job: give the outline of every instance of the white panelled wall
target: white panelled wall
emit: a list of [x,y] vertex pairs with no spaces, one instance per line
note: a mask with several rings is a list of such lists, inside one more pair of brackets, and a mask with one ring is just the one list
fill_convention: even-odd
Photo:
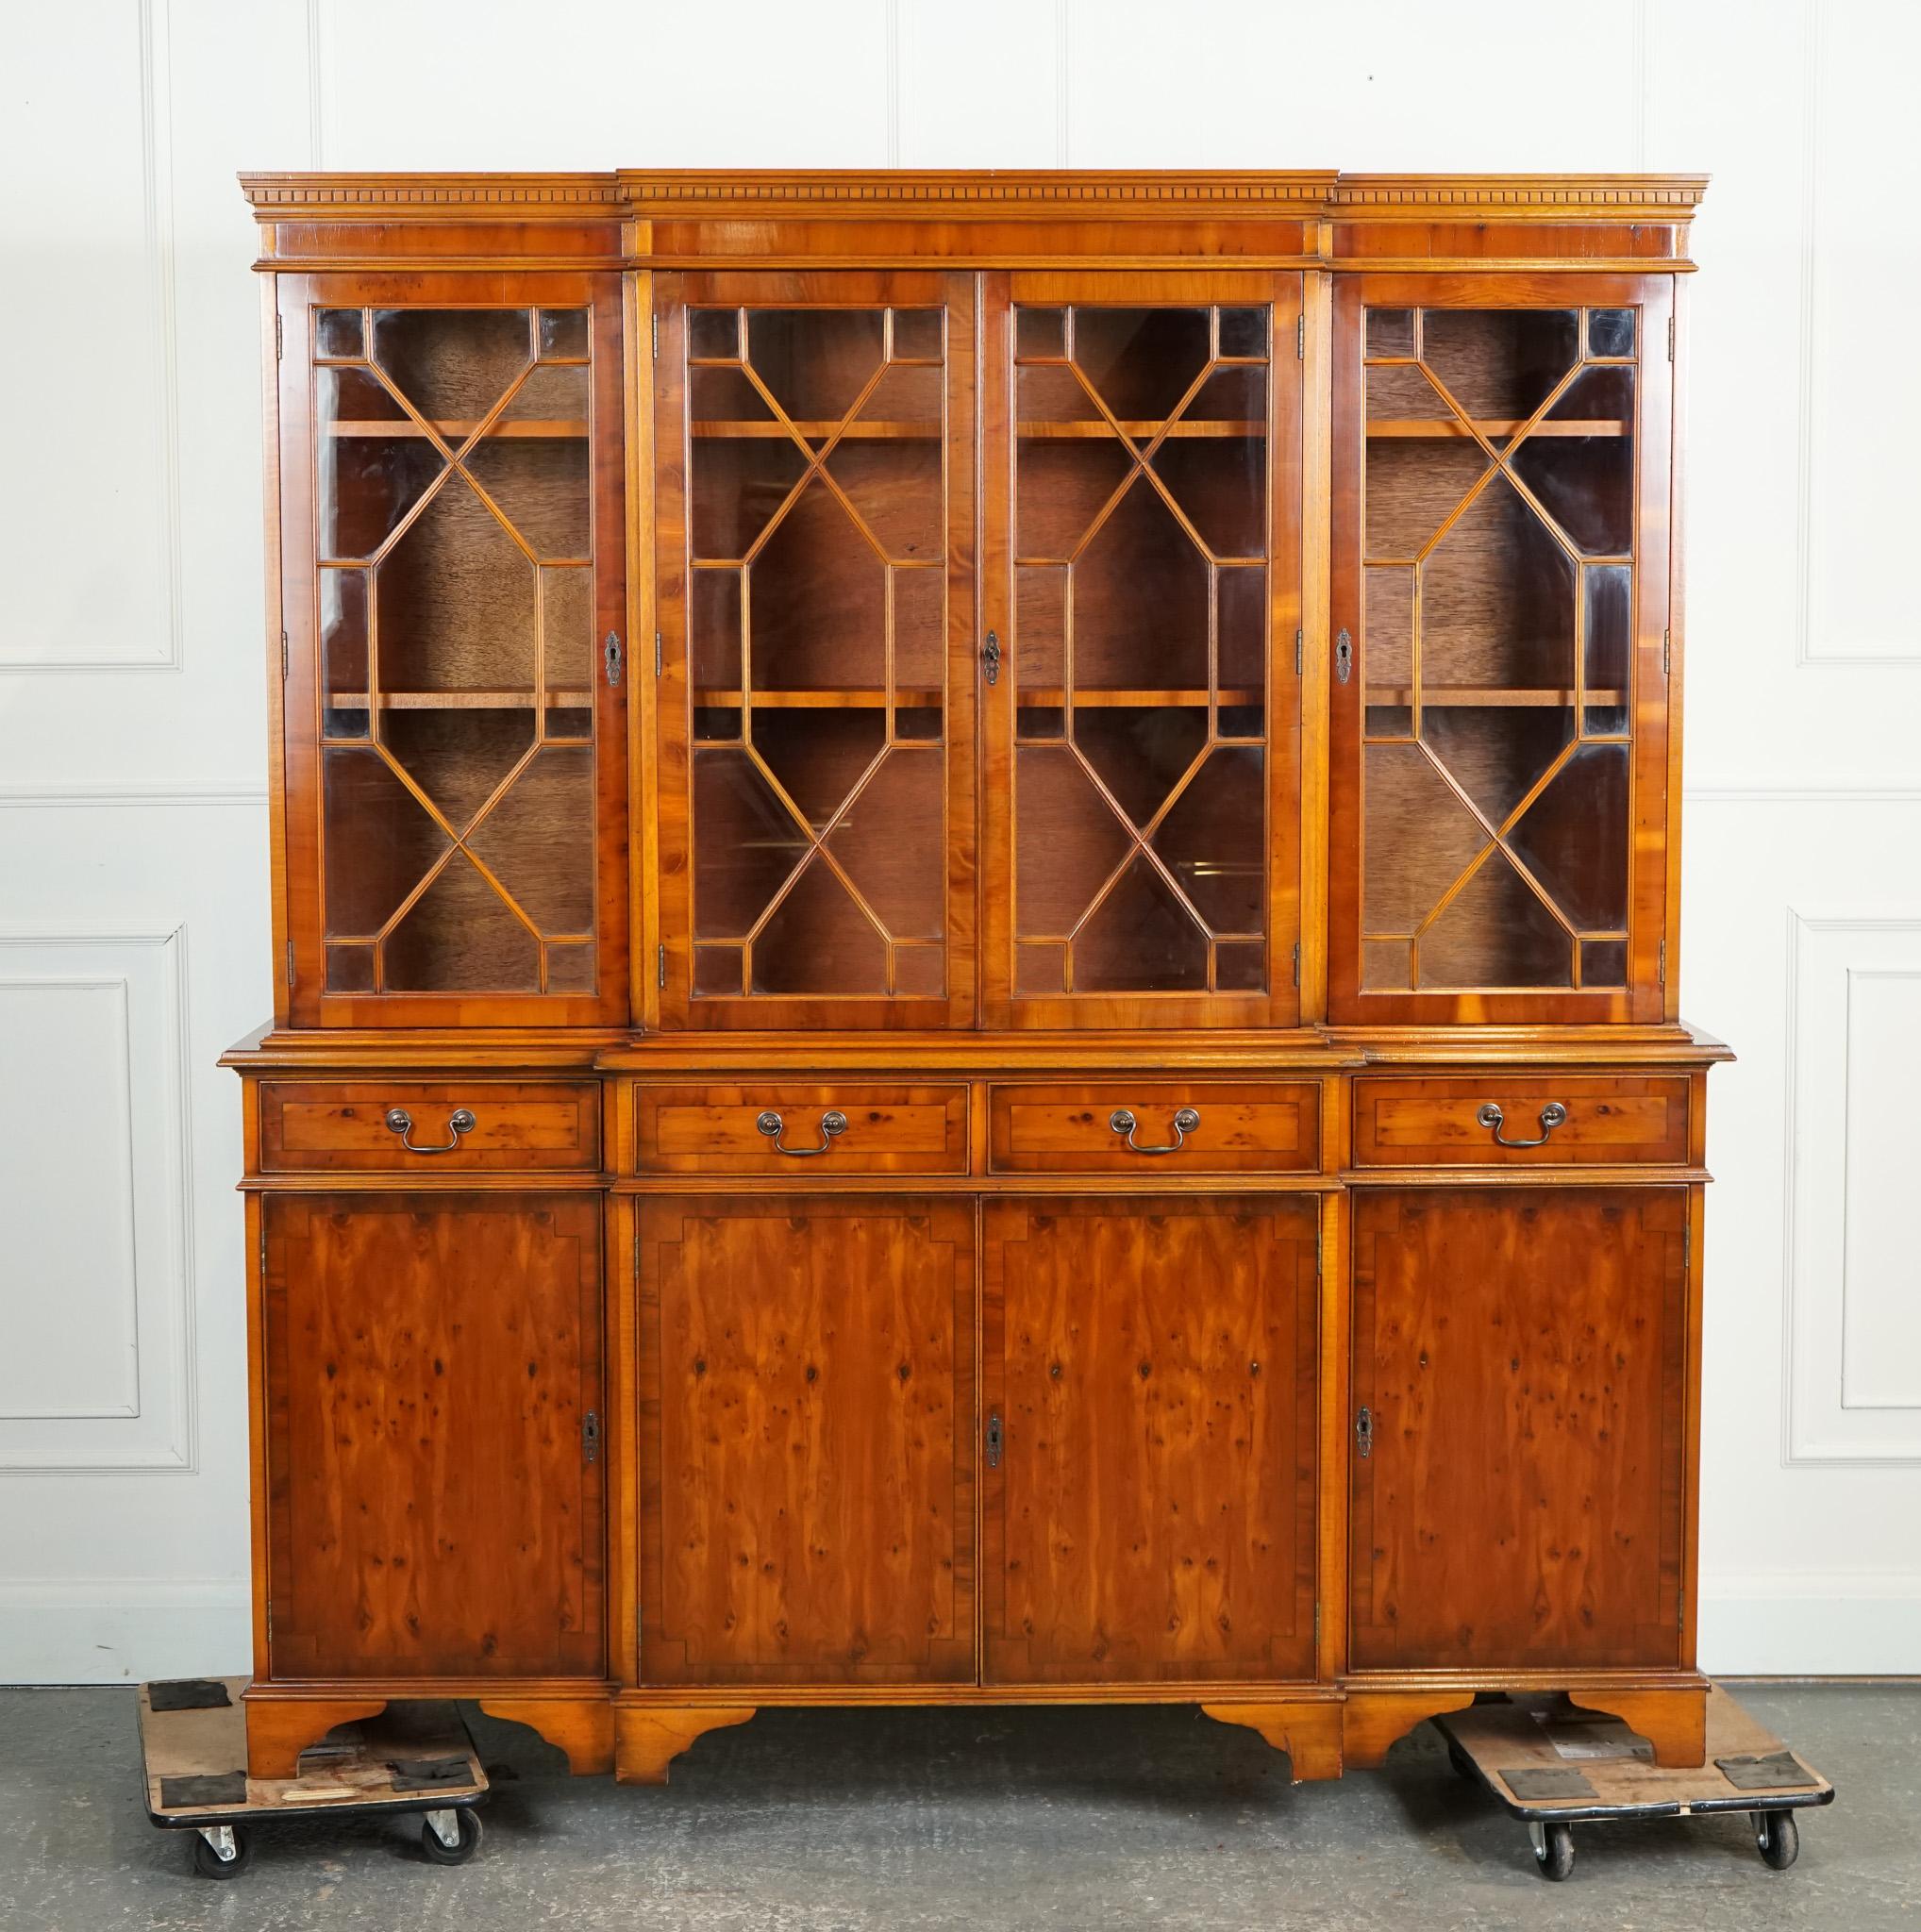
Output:
[[1349,169],[1712,169],[1691,292],[1684,1009],[1742,1055],[1712,1078],[1701,1618],[1703,1664],[1728,1672],[1921,1672],[1921,1252],[1909,1205],[1921,1167],[1921,636],[1912,581],[1921,391],[1907,378],[1901,329],[1921,308],[1920,158],[1909,125],[1921,9],[1863,0],[1645,0],[1604,14],[1518,0],[1378,0],[1361,15],[1323,0],[736,0],[727,8],[583,0],[544,18],[496,0],[75,0],[8,12],[0,130],[0,359],[11,374],[0,500],[0,1680],[99,1680],[247,1667],[247,1521],[238,1085],[213,1060],[269,1012],[257,278],[236,169],[816,165],[1338,166]]

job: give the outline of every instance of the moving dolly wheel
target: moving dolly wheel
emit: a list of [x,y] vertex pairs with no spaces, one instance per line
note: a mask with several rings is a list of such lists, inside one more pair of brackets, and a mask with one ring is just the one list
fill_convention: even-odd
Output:
[[1758,1852],[1764,1863],[1774,1870],[1784,1870],[1794,1864],[1798,1853],[1798,1827],[1792,1809],[1773,1809],[1752,1813]]
[[1529,1822],[1528,1829],[1541,1876],[1547,1880],[1557,1882],[1565,1880],[1573,1871],[1575,1855],[1571,1825],[1555,1823],[1543,1824]]
[[474,1809],[449,1807],[427,1812],[422,1821],[422,1848],[428,1861],[443,1865],[456,1865],[467,1862],[478,1849],[482,1834],[481,1821]]
[[252,1834],[241,1825],[202,1826],[194,1832],[192,1854],[194,1868],[203,1876],[216,1880],[232,1879],[248,1870],[253,1862],[254,1847]]

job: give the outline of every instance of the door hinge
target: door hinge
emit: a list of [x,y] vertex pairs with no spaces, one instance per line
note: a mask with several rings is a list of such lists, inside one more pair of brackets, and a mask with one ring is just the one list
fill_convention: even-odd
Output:
[[660,341],[659,315],[656,313],[651,316],[651,347],[653,359],[658,360],[660,353]]
[[1373,1419],[1369,1408],[1364,1406],[1359,1409],[1355,1425],[1358,1457],[1363,1459],[1370,1457],[1373,1436]]
[[598,1458],[601,1437],[600,1421],[596,1411],[590,1409],[583,1416],[581,1427],[583,1459],[588,1464],[595,1463]]
[[283,627],[280,632],[281,675],[284,683],[289,675],[290,656],[289,636],[287,630]]
[[1686,1627],[1686,1610],[1685,1589],[1681,1585],[1677,1591],[1677,1611],[1678,1626],[1683,1631]]
[[657,678],[663,674],[663,645],[662,633],[657,629],[654,639],[655,646],[654,668]]
[[1300,983],[1300,958],[1301,951],[1300,944],[1297,941],[1293,947],[1293,985],[1297,989]]
[[284,323],[282,315],[276,313],[276,361],[284,358]]
[[1295,639],[1295,667],[1296,677],[1303,674],[1304,660],[1304,632],[1297,627]]
[[1662,669],[1664,677],[1671,675],[1671,629],[1664,629],[1662,637]]
[[1674,361],[1676,355],[1676,318],[1670,313],[1666,325],[1666,345],[1667,360]]
[[1692,1269],[1692,1244],[1693,1239],[1692,1221],[1684,1227],[1683,1243],[1684,1271]]
[[666,986],[666,954],[664,944],[657,946],[657,988],[663,991]]
[[1666,983],[1667,974],[1667,945],[1664,939],[1658,943],[1658,983],[1664,987]]
[[1003,1431],[1001,1419],[997,1410],[990,1410],[986,1420],[985,1436],[985,1458],[988,1469],[996,1469],[1000,1466],[1003,1445]]
[[603,654],[606,680],[610,688],[618,688],[621,677],[623,656],[621,641],[617,632],[610,630],[606,634],[603,645]]
[[1296,336],[1296,350],[1297,359],[1304,359],[1305,329],[1305,315],[1304,310],[1297,316]]
[[285,969],[286,982],[290,990],[293,988],[295,981],[294,956],[294,943],[290,939],[285,947]]
[[273,1607],[271,1599],[265,1608],[265,1626],[267,1639],[270,1646],[273,1639],[273,1628],[274,1619]]

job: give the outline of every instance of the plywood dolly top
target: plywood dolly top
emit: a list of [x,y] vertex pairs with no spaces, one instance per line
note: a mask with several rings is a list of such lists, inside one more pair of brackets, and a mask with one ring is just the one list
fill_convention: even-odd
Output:
[[1797,1808],[1831,1803],[1833,1786],[1802,1762],[1717,1685],[1707,1697],[1705,1764],[1695,1768],[1664,1768],[1648,1761],[1647,1748],[1621,1723],[1552,1697],[1498,1697],[1432,1721],[1447,1741],[1450,1760],[1462,1775],[1485,1787],[1513,1816],[1527,1822],[1541,1874],[1550,1880],[1565,1880],[1574,1867],[1573,1824],[1746,1810],[1752,1815],[1758,1852],[1766,1864],[1779,1872],[1793,1864],[1798,1852]]
[[475,1809],[489,1787],[463,1720],[448,1707],[395,1707],[380,1718],[346,1727],[305,1752],[298,1774],[290,1779],[259,1779],[247,1775],[242,1676],[156,1682],[140,1686],[139,1713],[148,1813],[156,1827],[194,1831],[193,1865],[207,1878],[235,1878],[253,1862],[252,1825],[321,1813],[341,1819],[388,1811],[422,1813],[422,1852],[432,1864],[462,1864],[478,1849],[482,1826]]

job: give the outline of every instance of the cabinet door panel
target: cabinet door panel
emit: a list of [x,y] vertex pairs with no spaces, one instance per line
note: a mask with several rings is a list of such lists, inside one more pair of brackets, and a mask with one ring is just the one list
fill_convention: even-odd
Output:
[[975,1677],[974,1495],[974,1206],[967,1201],[701,1198],[645,1201],[641,1209],[642,1678],[661,1683],[808,1683],[970,1681]]
[[910,1027],[971,1024],[975,1010],[973,950],[974,310],[972,277],[927,275],[669,275],[657,279],[660,672],[662,1019],[670,1025]]
[[1330,1014],[1344,1024],[1660,1019],[1664,877],[1670,446],[1673,376],[1666,350],[1672,278],[1336,278],[1333,437],[1333,713]]
[[558,275],[520,276],[505,300],[498,278],[332,275],[283,279],[280,474],[292,1008],[296,1024],[378,1025],[622,1023],[628,1012],[626,883],[625,582],[619,277]]
[[1295,640],[1300,618],[1300,276],[1220,275],[989,277],[982,375],[987,398],[983,535],[989,625],[1003,658],[985,689],[987,876],[986,1008],[994,1024],[1177,1026],[1291,1024],[1298,1011],[1293,953],[1298,920],[1298,704]]
[[984,1473],[986,1675],[996,1683],[1302,1679],[1313,1674],[1317,1199],[1268,1198],[1061,1200],[988,1204],[984,1229],[983,1383],[990,1427],[1001,1424],[1000,1462]]
[[1357,1668],[1672,1665],[1679,1661],[1687,1365],[1687,1192],[1679,1188],[1364,1191],[1355,1197],[1353,1403],[1370,1411],[1369,1449],[1353,1459],[1352,1571],[1353,1661]]
[[587,1412],[601,1410],[600,1206],[598,1196],[430,1194],[269,1198],[264,1287],[271,1652],[276,1677],[599,1676],[603,1669],[603,1465],[582,1441]]

